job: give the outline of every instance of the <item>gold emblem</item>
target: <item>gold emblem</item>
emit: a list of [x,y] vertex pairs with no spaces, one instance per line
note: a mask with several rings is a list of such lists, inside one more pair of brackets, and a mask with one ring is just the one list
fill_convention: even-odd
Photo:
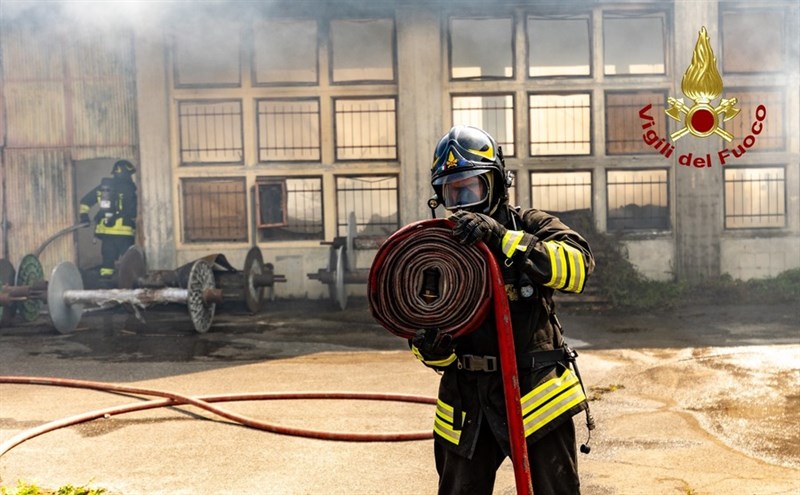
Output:
[[667,100],[671,107],[664,111],[672,120],[681,121],[681,114],[685,115],[683,119],[684,127],[670,134],[671,139],[675,141],[689,133],[697,137],[706,137],[715,133],[730,143],[734,136],[729,132],[719,127],[722,122],[733,119],[741,110],[735,107],[738,98],[722,99],[717,107],[712,106],[711,102],[720,96],[723,90],[722,79],[716,67],[716,59],[711,48],[706,28],[702,27],[693,53],[692,60],[682,79],[681,91],[695,103],[690,107],[683,103],[683,98],[677,99],[670,96]]
[[445,165],[445,169],[448,169],[456,166],[457,165],[457,161],[454,155],[451,150],[451,152],[449,152],[448,160],[447,158]]

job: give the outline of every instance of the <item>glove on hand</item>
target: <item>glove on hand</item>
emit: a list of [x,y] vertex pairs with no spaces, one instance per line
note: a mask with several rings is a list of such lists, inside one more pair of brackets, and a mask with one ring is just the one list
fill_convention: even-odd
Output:
[[79,223],[83,224],[86,223],[90,223],[90,218],[88,213],[81,213],[79,217]]
[[113,227],[116,221],[119,217],[115,214],[105,218],[104,223],[106,227]]
[[486,242],[489,247],[502,252],[502,240],[507,231],[505,227],[488,215],[461,210],[457,212],[449,217],[450,220],[456,223],[453,232],[454,237],[463,245],[469,246],[480,240]]
[[455,361],[456,357],[452,343],[452,336],[434,329],[420,329],[410,341],[410,344],[415,355],[427,366],[437,369],[444,369]]

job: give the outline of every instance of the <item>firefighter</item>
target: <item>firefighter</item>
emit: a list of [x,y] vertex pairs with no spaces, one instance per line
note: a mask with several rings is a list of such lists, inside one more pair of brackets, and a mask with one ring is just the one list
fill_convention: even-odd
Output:
[[94,217],[95,235],[101,242],[102,263],[100,269],[100,279],[110,279],[114,274],[116,261],[128,248],[134,244],[136,227],[137,209],[137,189],[132,176],[137,170],[129,160],[119,160],[112,165],[112,178],[103,178],[100,184],[89,192],[81,199],[79,210],[81,223],[90,223],[89,212],[94,205],[98,204],[98,211]]
[[[524,427],[534,491],[537,495],[575,495],[580,493],[573,415],[589,408],[583,387],[573,366],[575,354],[565,346],[558,321],[553,313],[553,291],[580,293],[594,267],[594,258],[585,239],[552,215],[536,209],[522,209],[508,205],[508,190],[512,176],[506,171],[501,149],[489,134],[475,127],[455,126],[437,143],[433,159],[432,184],[438,202],[447,209],[454,224],[452,235],[464,246],[483,240],[490,249],[502,268],[510,310],[518,368]],[[434,451],[439,480],[438,494],[492,494],[497,470],[510,450],[502,380],[498,359],[499,352],[493,314],[474,332],[454,340],[434,329],[420,329],[409,342],[413,353],[424,364],[442,373],[434,422]],[[587,411],[587,425],[593,426]]]

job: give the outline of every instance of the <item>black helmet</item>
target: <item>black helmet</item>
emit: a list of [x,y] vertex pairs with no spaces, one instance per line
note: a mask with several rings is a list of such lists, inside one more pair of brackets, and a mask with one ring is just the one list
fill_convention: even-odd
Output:
[[492,214],[502,202],[507,200],[507,190],[510,178],[506,173],[501,149],[490,135],[481,129],[470,126],[459,125],[453,127],[440,140],[435,149],[431,174],[431,182],[436,195],[436,200],[447,209],[466,209],[481,213]]
[[123,175],[127,175],[129,176],[136,173],[136,169],[134,165],[130,161],[126,160],[119,160],[115,162],[112,168],[112,175],[116,176]]

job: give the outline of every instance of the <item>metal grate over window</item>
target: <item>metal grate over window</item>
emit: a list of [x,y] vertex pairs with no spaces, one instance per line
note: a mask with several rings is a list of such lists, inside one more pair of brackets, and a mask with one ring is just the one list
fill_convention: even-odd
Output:
[[785,172],[784,167],[731,168],[725,167],[724,172],[725,194],[725,229],[762,228],[778,228],[786,226],[786,195]]
[[261,100],[257,101],[258,123],[258,143],[259,161],[263,162],[274,161],[320,161],[320,105],[318,99],[299,100]]
[[575,212],[592,212],[592,171],[557,172],[535,171],[530,174],[532,204],[534,208],[554,213]]
[[221,101],[182,101],[178,103],[178,110],[180,145],[180,161],[182,165],[207,164],[243,164],[242,111],[242,105],[240,100]]
[[[738,98],[736,107],[741,109],[740,113],[734,118],[724,123],[724,128],[733,134],[735,139],[730,143],[724,143],[726,148],[732,151],[731,160],[735,158],[734,150],[741,156],[742,150],[765,151],[771,150],[782,151],[786,149],[787,144],[785,115],[786,101],[786,96],[782,90],[731,88],[725,88],[724,98]],[[760,132],[757,136],[753,132],[753,127]]]
[[452,115],[453,125],[470,125],[481,128],[490,134],[502,148],[505,157],[515,156],[514,135],[514,104],[512,95],[465,95],[452,97]]
[[553,155],[587,155],[591,153],[591,139],[590,94],[529,94],[530,140],[530,156]]
[[318,177],[288,178],[282,177],[260,177],[257,181],[256,196],[259,224],[259,236],[261,241],[302,240],[324,239],[322,178]]
[[384,159],[393,160],[397,158],[396,112],[396,98],[376,98],[372,99],[356,98],[341,98],[335,100],[335,112],[336,160],[373,160]]
[[607,170],[607,193],[608,197],[607,226],[607,231],[654,230],[669,230],[668,178],[666,169],[654,169],[650,170]]
[[[669,141],[666,122],[667,118],[663,110],[666,100],[666,96],[663,92],[642,91],[638,92],[606,92],[606,153],[610,155],[619,154],[656,154],[660,151],[654,147],[663,138]],[[653,125],[644,130],[642,126],[650,123],[650,119],[643,119],[640,114],[648,105],[652,105],[650,109],[643,112],[645,116],[652,118]],[[649,135],[658,138],[651,146],[644,141],[643,135],[646,131]]]
[[351,212],[355,213],[356,231],[359,235],[370,236],[386,236],[399,229],[398,186],[398,180],[396,175],[385,175],[381,176],[336,176],[337,202],[337,236],[345,236],[347,229],[347,219]]
[[184,178],[181,182],[182,197],[183,235],[185,242],[205,242],[226,241],[239,242],[248,240],[245,178]]

